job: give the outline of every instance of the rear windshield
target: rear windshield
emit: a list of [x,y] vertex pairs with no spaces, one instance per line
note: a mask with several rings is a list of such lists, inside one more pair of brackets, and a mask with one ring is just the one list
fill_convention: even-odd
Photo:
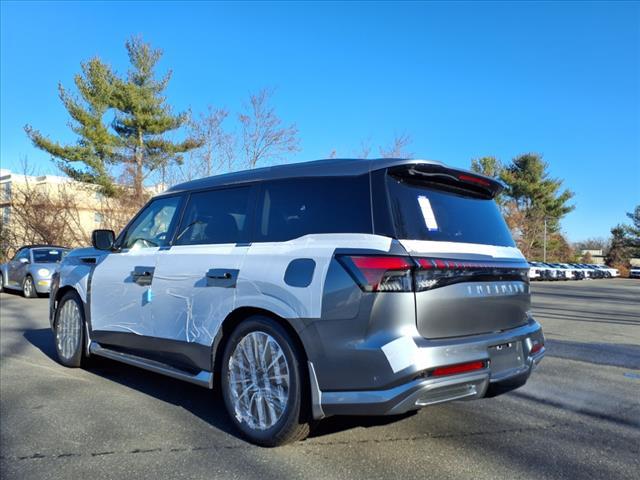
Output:
[[388,175],[388,189],[392,214],[398,238],[405,239],[471,243],[513,247],[514,243],[510,232],[497,206],[493,200],[446,191],[422,186],[415,183],[410,183]]
[[66,250],[58,249],[38,249],[33,251],[33,257],[34,263],[57,263],[61,261],[64,256],[67,252]]

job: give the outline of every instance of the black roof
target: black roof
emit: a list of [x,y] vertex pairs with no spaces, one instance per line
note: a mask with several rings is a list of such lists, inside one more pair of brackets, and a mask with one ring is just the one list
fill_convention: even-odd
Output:
[[382,159],[328,159],[266,167],[207,177],[176,185],[168,189],[165,193],[170,193],[251,182],[301,177],[355,176],[368,173],[372,171],[400,165],[423,164],[444,165],[443,163],[429,160],[412,159],[384,158]]
[[37,244],[33,244],[31,245],[25,245],[19,248],[18,251],[21,250],[25,249],[46,248],[50,248],[65,249],[69,250],[71,248],[57,245]]

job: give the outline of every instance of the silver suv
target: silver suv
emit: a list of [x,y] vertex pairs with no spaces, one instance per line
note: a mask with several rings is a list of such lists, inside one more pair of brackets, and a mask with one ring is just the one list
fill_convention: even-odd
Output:
[[431,161],[383,159],[375,160],[328,160],[266,168],[206,178],[179,185],[152,199],[117,237],[109,230],[94,231],[92,248],[74,250],[65,258],[52,288],[50,317],[60,362],[78,368],[88,356],[102,356],[220,391],[231,419],[243,435],[259,445],[276,446],[307,436],[311,422],[332,415],[394,415],[447,401],[492,396],[523,385],[545,352],[542,330],[530,313],[529,266],[517,248],[493,199],[502,185],[491,179]]

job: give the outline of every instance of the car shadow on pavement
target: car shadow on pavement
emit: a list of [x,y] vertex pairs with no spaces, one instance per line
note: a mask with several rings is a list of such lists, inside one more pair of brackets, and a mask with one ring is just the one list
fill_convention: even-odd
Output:
[[309,437],[320,437],[345,431],[357,428],[367,428],[387,425],[398,422],[409,417],[416,415],[419,411],[413,411],[402,414],[390,416],[335,416],[324,419],[316,424]]
[[[223,401],[218,391],[212,391],[175,379],[100,357],[92,357],[90,363],[84,370],[110,381],[115,382],[161,400],[183,408],[218,429],[237,438],[241,438],[234,426],[228,418]],[[387,425],[415,415],[416,412],[409,412],[403,415],[371,417],[367,416],[338,416],[328,418],[316,423],[309,437],[319,437],[357,428],[367,428]],[[23,335],[26,340],[38,349],[60,368],[66,368],[59,365],[55,348],[53,332],[47,328],[26,330]]]
[[11,289],[5,287],[4,289],[3,287],[2,293],[9,295],[20,297],[23,297],[22,291],[21,290],[17,290]]
[[[218,393],[178,380],[124,364],[104,358],[93,356],[84,370],[108,380],[112,381],[158,399],[186,409],[206,422],[228,434],[238,437],[237,433],[227,417],[221,397]],[[65,368],[58,363],[53,333],[50,329],[32,329],[24,331],[24,338],[42,352],[53,362],[61,368]]]
[[52,330],[47,328],[40,329],[26,329],[23,335],[27,341],[36,347],[52,361],[57,362],[57,354],[55,349],[54,338]]

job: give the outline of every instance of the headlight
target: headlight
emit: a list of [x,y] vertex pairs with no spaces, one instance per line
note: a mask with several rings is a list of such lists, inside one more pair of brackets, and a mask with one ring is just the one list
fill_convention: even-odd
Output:
[[45,277],[50,275],[50,270],[49,270],[45,268],[42,268],[37,271],[38,275],[41,276]]

